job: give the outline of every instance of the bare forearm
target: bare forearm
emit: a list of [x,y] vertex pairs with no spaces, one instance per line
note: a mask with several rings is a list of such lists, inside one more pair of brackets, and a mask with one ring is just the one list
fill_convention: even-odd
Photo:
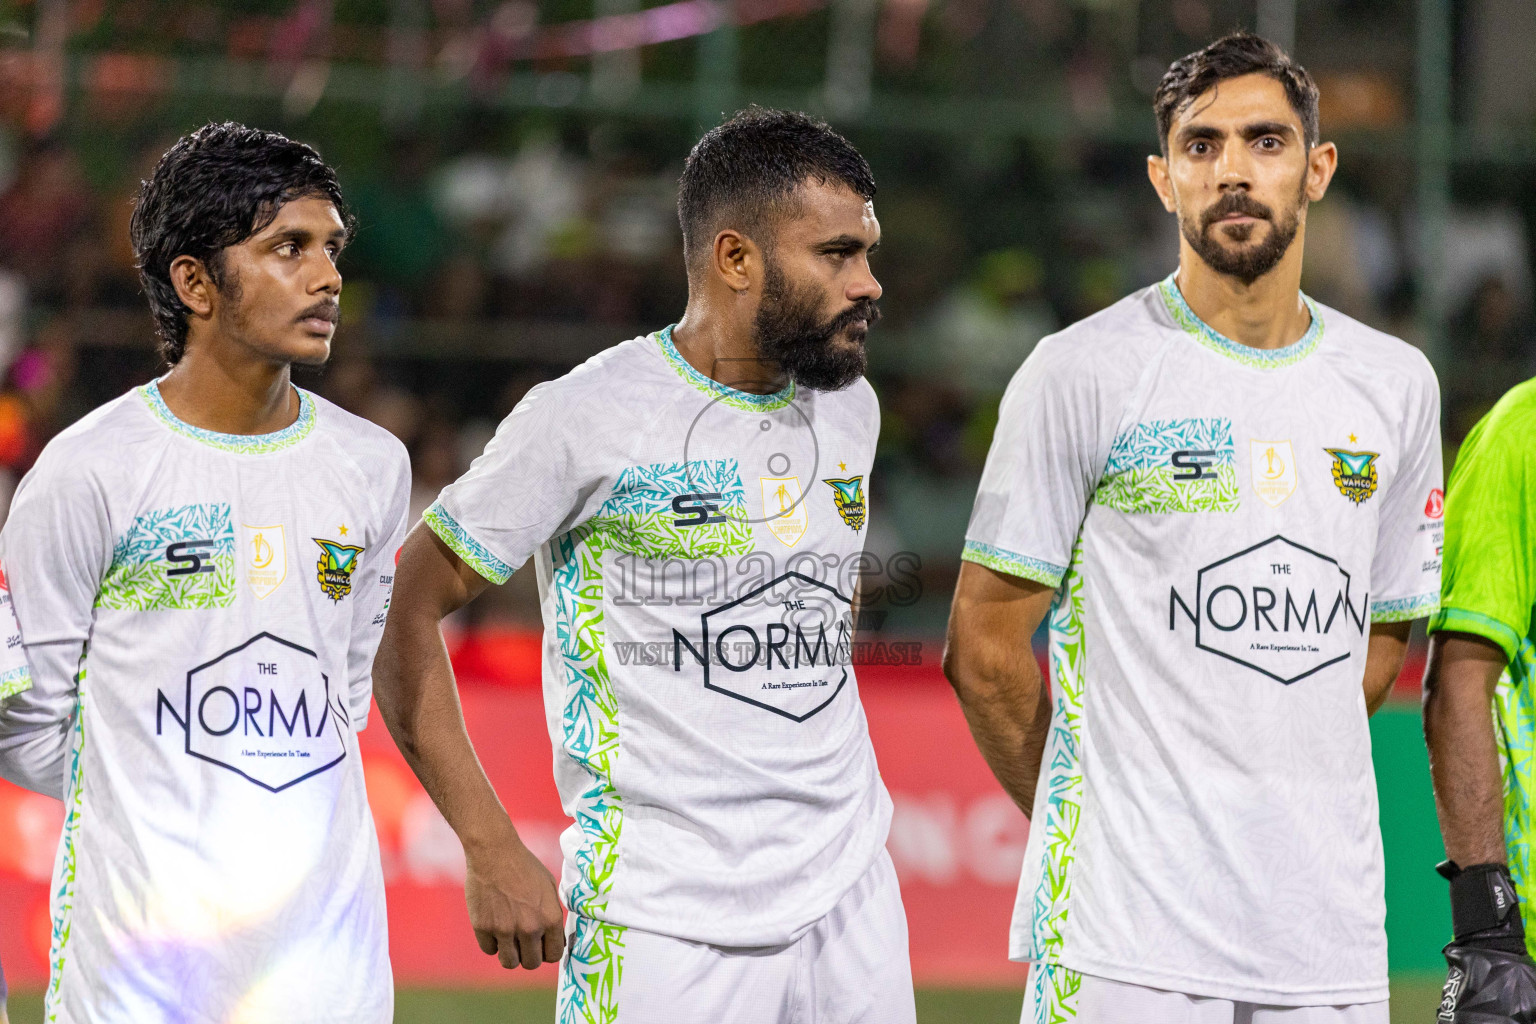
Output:
[[437,618],[429,612],[397,608],[393,610],[374,667],[376,697],[383,720],[413,772],[465,847],[504,840],[512,826],[469,740],[449,658]]
[[988,679],[979,678],[959,669],[952,679],[970,730],[983,757],[1004,789],[1027,816],[1031,815],[1050,718],[1049,698],[1033,658],[1029,656],[1017,667]]
[[1363,686],[1368,715],[1372,715],[1385,703],[1401,671],[1406,657],[1412,622],[1374,623],[1368,640],[1368,650],[1363,682]]
[[1444,641],[1437,635],[1425,681],[1423,721],[1439,820],[1447,856],[1461,866],[1506,862],[1503,822],[1503,784],[1496,743],[1491,695],[1503,666],[1502,659],[1493,660],[1463,646],[1473,641]]

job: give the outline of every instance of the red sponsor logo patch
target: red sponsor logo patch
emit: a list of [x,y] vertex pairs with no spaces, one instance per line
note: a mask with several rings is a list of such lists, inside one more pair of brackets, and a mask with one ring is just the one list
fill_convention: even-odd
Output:
[[1442,489],[1436,488],[1430,491],[1424,510],[1426,516],[1433,519],[1442,518],[1444,511],[1444,493]]

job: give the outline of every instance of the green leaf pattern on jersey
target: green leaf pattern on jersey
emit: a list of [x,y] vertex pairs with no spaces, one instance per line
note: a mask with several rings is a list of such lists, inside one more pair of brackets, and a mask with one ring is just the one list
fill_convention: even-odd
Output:
[[514,572],[514,568],[503,561],[468,533],[439,502],[435,502],[423,514],[423,520],[458,557],[488,581],[499,585],[506,582]]
[[1071,563],[1054,600],[1048,621],[1048,644],[1054,700],[1051,725],[1043,761],[1042,782],[1047,792],[1043,819],[1045,863],[1033,899],[1031,959],[1055,964],[1061,949],[1072,889],[1071,880],[1080,817],[1083,786],[1080,752],[1085,673],[1084,610],[1081,534],[1074,548]]
[[[612,494],[589,523],[607,536],[611,545],[644,558],[705,558],[749,553],[753,547],[752,530],[748,518],[745,494],[736,460],[695,460],[684,463],[667,463],[626,469],[617,479]],[[712,499],[723,522],[680,527],[674,524],[679,517],[670,504],[674,497],[684,494],[719,494],[719,499]]]
[[1523,638],[1514,660],[1502,675],[1496,688],[1494,701],[1500,733],[1499,747],[1504,786],[1504,819],[1509,867],[1519,893],[1528,949],[1536,954],[1536,894],[1530,887],[1536,883],[1536,849],[1532,842],[1532,831],[1536,826],[1536,745],[1536,697],[1531,689],[1536,682],[1536,649],[1529,638]]
[[32,683],[29,666],[23,665],[9,671],[0,676],[0,700],[30,689]]
[[618,991],[622,977],[624,938],[627,928],[577,915],[574,931],[562,965],[558,994],[557,1024],[616,1024],[618,1013]]
[[[609,498],[591,519],[551,542],[555,629],[564,671],[563,751],[591,776],[590,786],[578,797],[575,818],[584,840],[574,857],[577,877],[569,895],[570,910],[577,915],[576,932],[561,971],[558,1024],[610,1024],[617,1019],[617,991],[621,975],[625,928],[602,921],[617,869],[624,822],[622,798],[612,776],[620,750],[619,710],[606,659],[603,558],[612,549],[650,557],[706,558],[752,551],[752,536],[745,518],[745,494],[735,460],[701,460],[631,468],[621,473]],[[676,528],[670,499],[683,493],[720,493],[719,508],[727,522]]]
[[51,1023],[59,1020],[62,980],[72,928],[77,876],[78,848],[84,809],[83,755],[85,740],[83,688],[86,683],[85,652],[83,648],[75,683],[81,696],[77,698],[73,740],[71,746],[69,783],[65,798],[66,816],[62,837],[60,858],[53,881],[50,945],[49,955],[50,975],[45,995],[45,1020]]
[[1028,1004],[1033,1011],[1031,1024],[1062,1024],[1078,1017],[1078,999],[1082,984],[1082,974],[1058,964],[1041,962],[1032,965],[1028,980]]
[[[1212,417],[1171,420],[1155,420],[1134,424],[1115,437],[1103,477],[1094,497],[1095,502],[1129,513],[1235,512],[1240,506],[1230,419]],[[1175,479],[1176,474],[1188,477],[1191,469],[1176,469],[1172,460],[1175,453],[1212,453],[1194,457],[1207,464],[1198,479]]]
[[[199,503],[152,511],[134,519],[126,532],[114,544],[112,561],[95,602],[98,607],[135,611],[224,608],[233,603],[236,589],[235,542],[230,504],[226,503]],[[200,571],[174,576],[167,575],[173,565],[165,557],[169,545],[194,541],[206,542],[193,550],[204,563],[213,565],[213,571]]]

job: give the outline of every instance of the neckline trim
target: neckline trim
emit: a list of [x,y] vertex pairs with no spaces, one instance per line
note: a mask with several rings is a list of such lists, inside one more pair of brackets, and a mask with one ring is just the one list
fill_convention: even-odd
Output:
[[136,389],[151,413],[164,425],[177,434],[225,452],[241,454],[266,454],[289,448],[306,438],[313,430],[317,419],[315,405],[309,392],[290,384],[299,397],[300,411],[294,422],[281,430],[264,434],[250,435],[221,433],[194,426],[178,418],[169,408],[160,392],[159,381],[155,380]]
[[1299,293],[1311,316],[1311,323],[1302,337],[1290,345],[1275,349],[1260,349],[1235,341],[1216,331],[1196,315],[1183,296],[1175,280],[1176,270],[1156,286],[1167,310],[1176,323],[1205,347],[1247,366],[1262,369],[1274,369],[1294,365],[1316,350],[1323,338],[1324,326],[1321,310],[1313,300],[1304,293]]
[[782,390],[769,394],[757,394],[734,389],[701,373],[682,357],[672,338],[674,323],[653,335],[664,358],[684,380],[699,390],[734,408],[756,412],[772,411],[786,407],[794,400],[797,386],[792,379]]

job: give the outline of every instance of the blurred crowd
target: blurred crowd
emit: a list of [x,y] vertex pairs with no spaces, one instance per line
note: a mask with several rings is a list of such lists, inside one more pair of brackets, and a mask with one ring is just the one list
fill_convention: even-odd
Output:
[[[497,120],[402,132],[372,121],[300,133],[336,164],[361,226],[344,259],[343,321],[329,367],[300,374],[299,382],[394,431],[412,452],[418,512],[479,453],[501,419],[531,387],[616,342],[675,321],[687,297],[674,204],[675,180],[692,137],[680,126],[508,114]],[[931,634],[940,630],[974,493],[1005,383],[1039,338],[1165,275],[1176,265],[1177,229],[1144,182],[1143,147],[1103,145],[1049,153],[1023,143],[966,148],[868,132],[856,135],[881,184],[875,206],[887,239],[877,260],[885,318],[870,336],[871,378],[882,399],[883,428],[871,494],[870,547],[882,561],[909,551],[920,566],[923,599],[878,610],[875,622],[893,634]],[[0,131],[0,497],[3,501],[50,437],[86,411],[161,372],[127,237],[132,196],[173,134],[140,131],[111,141],[61,131],[40,140]],[[1536,372],[1529,210],[1498,201],[1454,210],[1439,252],[1449,354],[1442,381],[1449,450],[1504,390]],[[1347,157],[1335,191],[1309,212],[1305,289],[1322,301],[1420,344],[1415,312],[1420,263],[1411,198],[1402,194],[1401,167]],[[477,618],[536,625],[532,573],[518,573],[506,588],[473,606]]]

